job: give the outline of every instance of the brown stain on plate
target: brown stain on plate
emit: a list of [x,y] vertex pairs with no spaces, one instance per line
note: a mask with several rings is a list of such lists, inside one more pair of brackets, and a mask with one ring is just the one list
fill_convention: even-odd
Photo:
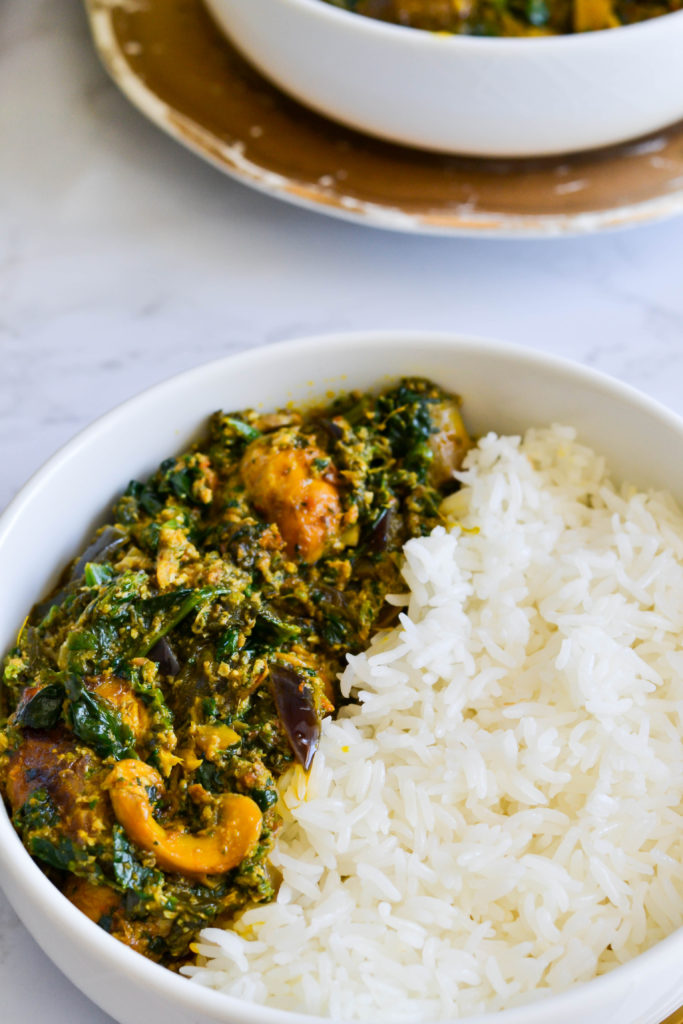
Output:
[[271,194],[365,223],[408,231],[521,236],[575,234],[637,224],[683,212],[683,122],[639,141],[587,153],[532,160],[483,159],[430,153],[389,143],[345,128],[313,112],[283,94],[256,72],[218,31],[199,0],[85,0],[101,60],[119,86],[144,113],[180,141],[228,173]]
[[[281,93],[250,67],[218,32],[199,0],[85,0],[97,48],[109,73],[134,104],[169,133],[226,172],[273,194],[368,223],[412,231],[523,236],[580,233],[647,222],[683,211],[683,123],[634,143],[589,153],[538,160],[487,160],[432,154],[387,143],[344,128],[313,113]],[[664,1024],[683,1024],[683,1008],[667,1018]]]

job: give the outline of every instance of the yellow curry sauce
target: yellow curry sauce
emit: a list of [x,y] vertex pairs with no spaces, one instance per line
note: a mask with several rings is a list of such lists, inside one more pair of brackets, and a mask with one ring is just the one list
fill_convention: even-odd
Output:
[[365,648],[373,632],[391,620],[385,596],[400,589],[400,550],[408,538],[428,532],[439,520],[439,501],[454,487],[453,474],[469,444],[456,399],[427,381],[410,379],[378,394],[345,394],[324,408],[263,415],[252,410],[212,416],[207,437],[186,454],[166,460],[146,483],[132,482],[86,551],[68,567],[55,593],[34,607],[3,667],[0,743],[0,787],[26,848],[74,905],[116,937],[147,956],[174,968],[187,959],[193,938],[208,923],[225,924],[244,904],[272,899],[276,888],[267,863],[278,825],[276,780],[295,760],[308,770],[317,746],[321,720],[337,703],[336,679],[347,653]]
[[510,37],[567,34],[613,28],[646,20],[680,10],[683,0],[326,0],[336,6],[370,17],[418,29],[455,34]]

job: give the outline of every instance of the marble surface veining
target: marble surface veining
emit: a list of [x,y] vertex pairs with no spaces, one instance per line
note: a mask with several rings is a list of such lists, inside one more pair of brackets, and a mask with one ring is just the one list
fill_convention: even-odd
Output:
[[[2,0],[0,20],[0,509],[53,451],[100,414],[145,387],[186,368],[236,350],[304,334],[360,328],[413,327],[498,337],[570,357],[622,378],[683,414],[683,219],[618,234],[557,241],[521,242],[410,237],[351,225],[281,204],[222,177],[147,124],[107,80],[92,52],[83,13],[78,0]],[[39,950],[0,895],[0,1020],[6,1024],[49,1018],[52,1024],[105,1024],[109,1020],[64,979]]]

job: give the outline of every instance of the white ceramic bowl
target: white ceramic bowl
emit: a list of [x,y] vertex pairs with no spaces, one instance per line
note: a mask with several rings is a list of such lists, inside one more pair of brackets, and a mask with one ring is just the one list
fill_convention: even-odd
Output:
[[[144,476],[169,454],[182,449],[216,408],[271,407],[322,396],[328,391],[383,384],[402,374],[422,374],[463,395],[465,416],[472,430],[521,431],[530,425],[558,421],[576,424],[582,438],[606,454],[615,473],[641,483],[677,488],[682,499],[683,421],[647,398],[595,372],[529,351],[504,344],[436,335],[388,332],[320,337],[247,352],[183,374],[140,395],[95,423],[59,452],[26,485],[0,519],[0,579],[4,588],[0,609],[0,652],[12,646],[19,626],[34,601],[53,582],[61,566],[83,547],[92,529],[130,478]],[[14,908],[43,949],[77,986],[122,1024],[314,1024],[322,1019],[253,1006],[202,988],[143,958],[94,925],[65,899],[27,855],[0,802],[0,880]],[[683,1002],[683,932],[683,928],[644,954],[607,975],[535,1004],[477,1018],[478,1024],[656,1024]]]
[[369,19],[317,0],[204,0],[219,25],[252,63],[277,85],[311,108],[350,126],[390,140],[434,150],[484,156],[531,156],[583,150],[631,139],[659,129],[683,117],[683,11],[627,27],[577,35],[531,38],[481,38],[439,35]]

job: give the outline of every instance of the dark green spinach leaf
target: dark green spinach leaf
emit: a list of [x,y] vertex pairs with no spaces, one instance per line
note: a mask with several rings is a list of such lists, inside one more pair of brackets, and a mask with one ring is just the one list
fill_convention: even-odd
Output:
[[120,888],[125,891],[131,890],[141,897],[147,896],[154,885],[160,885],[163,881],[163,874],[156,869],[144,866],[139,860],[134,849],[123,828],[117,825],[113,829],[113,850],[112,867],[115,881]]
[[96,751],[101,758],[114,757],[117,761],[127,757],[136,758],[134,737],[129,727],[123,722],[114,710],[109,708],[94,694],[87,690],[79,679],[70,676],[66,684],[66,689],[69,700],[68,718],[72,729],[76,736]]

